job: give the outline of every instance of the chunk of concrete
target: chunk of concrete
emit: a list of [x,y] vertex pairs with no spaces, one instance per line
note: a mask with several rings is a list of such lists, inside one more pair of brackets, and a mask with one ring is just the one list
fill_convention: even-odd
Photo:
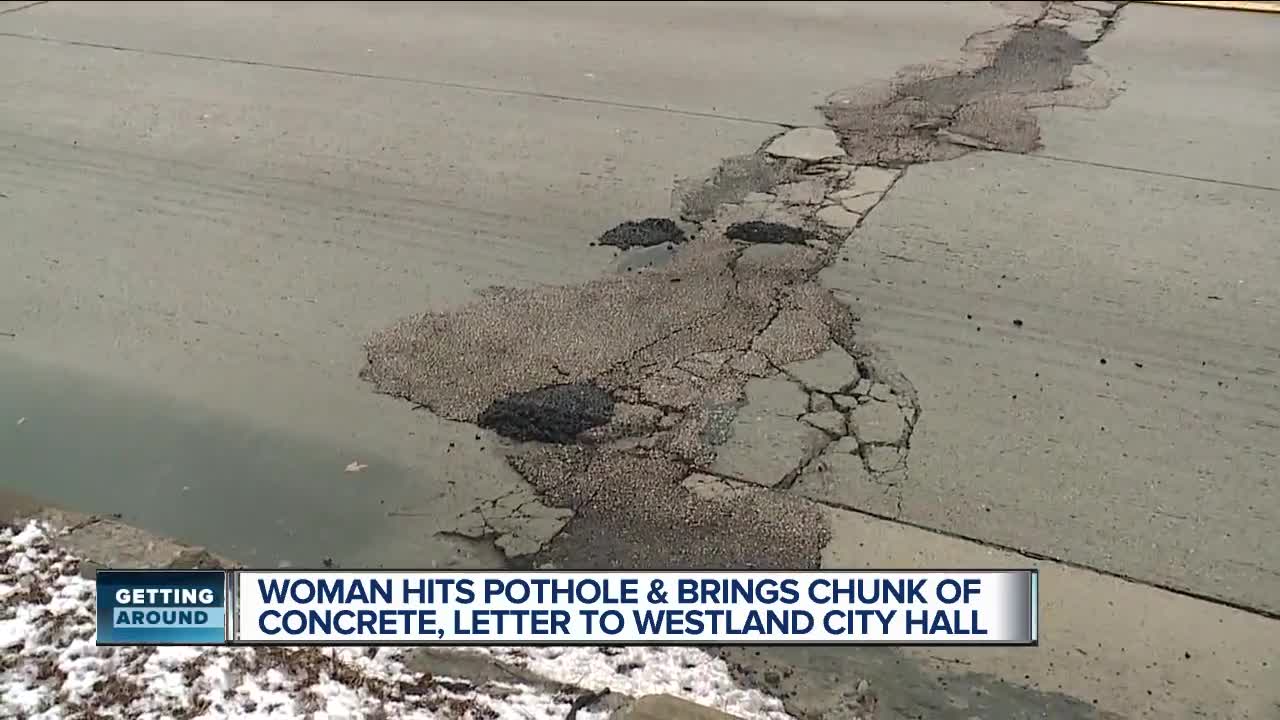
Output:
[[861,216],[873,208],[880,200],[882,195],[870,193],[841,200],[841,204],[844,209]]
[[852,174],[849,181],[845,183],[845,189],[854,191],[859,194],[873,193],[882,194],[890,188],[899,175],[898,170],[866,165],[857,167]]
[[859,406],[850,412],[848,417],[850,430],[862,443],[896,443],[900,441],[906,429],[905,419],[900,408],[895,404],[880,402],[869,402]]
[[813,413],[820,413],[836,409],[831,397],[822,393],[810,393],[810,399],[809,410]]
[[839,205],[832,205],[819,210],[816,215],[819,221],[830,227],[840,229],[851,229],[855,227],[861,219],[861,215],[850,211]]
[[860,444],[855,437],[843,437],[829,445],[824,452],[826,454],[837,454],[835,453],[858,455],[860,450]]
[[846,453],[834,453],[827,451],[812,462],[803,474],[798,477],[790,492],[814,501],[848,507],[863,508],[871,505],[880,506],[880,498],[893,490],[892,485],[879,482],[867,469],[859,456]]
[[736,717],[715,709],[666,694],[642,696],[629,705],[618,709],[609,716],[610,720],[741,720]]
[[809,395],[791,381],[776,379],[754,379],[748,382],[745,389],[747,400],[729,425],[727,437],[716,449],[716,456],[710,468],[714,473],[769,487],[774,486],[791,476],[830,441],[824,433],[796,419],[806,411]]
[[830,348],[814,358],[786,365],[784,370],[809,389],[827,393],[835,393],[858,381],[860,375],[855,361],[841,346],[833,344]]
[[847,430],[844,415],[840,412],[833,410],[810,413],[800,419],[812,426],[825,431],[829,434],[839,436],[846,434]]
[[806,205],[816,205],[822,202],[826,193],[826,186],[818,180],[806,180],[782,185],[774,189],[776,196],[781,200],[789,204]]
[[873,446],[868,449],[866,456],[868,467],[874,472],[885,472],[899,468],[903,465],[903,457],[899,448],[886,446]]
[[791,158],[809,161],[818,161],[832,158],[845,157],[846,153],[841,147],[835,132],[826,128],[797,128],[786,133],[775,140],[766,148],[766,153],[776,157]]

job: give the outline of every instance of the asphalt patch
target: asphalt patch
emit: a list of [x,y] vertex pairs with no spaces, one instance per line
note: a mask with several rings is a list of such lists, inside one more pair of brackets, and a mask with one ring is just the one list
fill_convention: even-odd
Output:
[[598,244],[627,249],[635,247],[650,247],[659,245],[684,243],[688,238],[683,230],[670,218],[648,218],[640,221],[626,221],[603,233],[598,240]]
[[574,442],[578,435],[593,428],[607,424],[613,416],[614,402],[609,393],[591,382],[553,385],[496,399],[477,419],[477,424],[514,440],[566,444]]
[[816,236],[812,233],[801,228],[781,223],[761,221],[749,221],[731,224],[726,231],[726,237],[732,240],[755,244],[803,244]]
[[956,158],[975,148],[1024,153],[1039,148],[1039,125],[1029,108],[1043,104],[1049,94],[1066,89],[1074,67],[1088,62],[1085,44],[1059,28],[1039,25],[1016,29],[987,57],[985,65],[975,70],[960,70],[934,77],[917,70],[891,84],[889,91],[858,90],[834,99],[822,110],[852,161],[861,164],[883,164],[897,166]]

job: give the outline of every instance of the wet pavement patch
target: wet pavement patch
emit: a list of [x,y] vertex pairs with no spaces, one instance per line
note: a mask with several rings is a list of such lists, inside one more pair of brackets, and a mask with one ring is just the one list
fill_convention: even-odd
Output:
[[649,247],[666,244],[677,244],[685,242],[687,238],[683,230],[670,218],[648,218],[640,221],[626,221],[608,230],[599,237],[598,244],[626,249],[637,247]]
[[614,402],[608,392],[590,382],[554,385],[514,394],[496,400],[477,418],[477,424],[514,440],[564,444],[573,442],[582,432],[607,424],[613,416]]
[[802,228],[775,222],[757,221],[749,221],[730,225],[727,229],[726,235],[729,239],[754,244],[803,244],[807,241],[816,238],[815,234]]

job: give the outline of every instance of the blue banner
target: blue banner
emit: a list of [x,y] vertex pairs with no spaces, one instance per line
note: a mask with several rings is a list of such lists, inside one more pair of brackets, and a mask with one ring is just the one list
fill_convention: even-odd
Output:
[[97,645],[209,645],[226,643],[227,596],[227,573],[221,570],[100,570],[97,574]]

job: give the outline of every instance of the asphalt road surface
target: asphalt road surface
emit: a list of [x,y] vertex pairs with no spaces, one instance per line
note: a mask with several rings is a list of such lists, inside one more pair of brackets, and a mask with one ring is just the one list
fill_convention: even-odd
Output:
[[[1280,219],[1279,16],[1116,3],[6,3],[0,4],[0,414],[6,486],[91,512],[109,512],[252,563],[431,566],[669,563],[775,566],[1039,566],[1043,573],[1042,648],[973,651],[797,649],[723,653],[745,678],[783,696],[797,716],[839,718],[860,678],[879,696],[883,717],[1278,717],[1280,629],[1280,251],[1273,245]],[[558,381],[558,425],[580,439],[549,447],[504,439],[503,409]],[[619,222],[678,218],[687,244],[623,250],[594,241]],[[726,238],[779,238],[780,222],[804,232],[776,246]]]

